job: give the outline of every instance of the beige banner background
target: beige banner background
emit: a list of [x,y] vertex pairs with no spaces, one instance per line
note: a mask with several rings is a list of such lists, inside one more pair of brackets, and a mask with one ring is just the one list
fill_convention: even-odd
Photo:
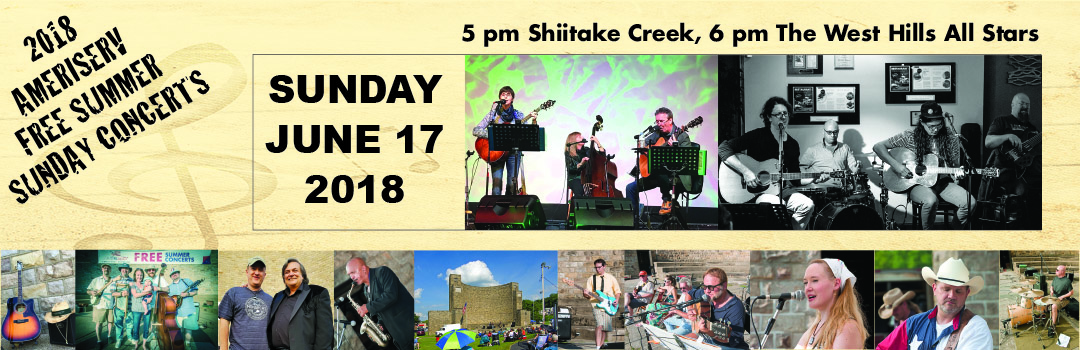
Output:
[[[0,84],[5,90],[18,87],[116,26],[129,53],[28,116],[20,116],[12,98],[0,99],[0,180],[8,182],[42,161],[42,155],[87,136],[94,143],[93,129],[197,68],[212,89],[172,116],[112,150],[95,149],[97,160],[87,163],[87,169],[21,205],[9,193],[0,197],[4,249],[135,248],[204,248],[228,250],[437,249],[471,249],[469,242],[489,242],[492,249],[624,249],[648,247],[675,249],[1078,249],[1080,245],[1073,232],[1079,187],[1073,184],[1080,158],[1075,145],[1078,124],[1071,115],[1080,78],[1074,25],[1080,6],[1071,2],[928,2],[885,4],[878,2],[553,2],[541,4],[489,2],[385,2],[375,1],[297,3],[250,1],[227,3],[81,2],[46,4],[10,3],[0,13],[0,63],[5,69]],[[309,167],[310,156],[252,172],[252,54],[311,54],[653,54],[750,54],[811,53],[846,54],[1043,54],[1045,199],[1044,230],[1038,233],[983,232],[663,232],[597,232],[584,235],[573,232],[522,233],[439,231],[253,231],[251,199],[261,200],[272,193],[252,191],[251,182],[276,181],[275,191],[289,193],[306,187],[285,173]],[[12,133],[54,107],[66,106],[72,98],[143,55],[153,54],[166,77],[83,124],[68,118],[72,133],[30,157],[25,155]],[[431,229],[461,217],[463,184],[458,154],[467,148],[465,140],[453,139],[462,119],[449,116],[465,107],[462,99],[422,122],[448,125],[432,158],[440,164],[436,173],[414,176],[406,195],[427,198],[439,205],[377,206],[379,222],[407,223]],[[937,31],[938,41],[928,42],[826,42],[821,25],[846,22],[856,29],[918,21]],[[544,43],[527,41],[529,24],[544,22],[619,29],[623,37],[618,43]],[[1037,42],[942,42],[946,27],[962,20],[975,21],[977,30],[989,23],[1015,29],[1039,29]],[[65,14],[80,34],[73,45],[33,63],[22,39]],[[417,60],[423,62],[422,70],[460,76],[464,59],[407,55],[397,62],[380,62],[378,67],[353,64],[351,75],[374,71],[414,75]],[[627,31],[633,23],[660,29],[678,28],[681,21],[703,38],[702,43],[632,42]],[[485,28],[519,29],[522,41],[508,43],[461,42],[463,24],[474,24],[478,33]],[[396,115],[427,114],[416,106],[391,106],[398,112],[375,114],[376,106],[346,105],[366,118],[384,118],[388,125],[404,125]],[[816,42],[779,42],[774,25],[788,22],[820,32]],[[770,41],[731,46],[734,28],[770,30]],[[377,157],[384,166],[405,174],[419,155],[387,157]],[[372,209],[354,202],[345,211],[316,213],[331,219]],[[708,30],[718,23],[727,35],[722,43],[707,41]],[[452,101],[458,88],[441,85],[435,92]],[[303,215],[278,203],[277,216]],[[295,124],[313,123],[297,115]],[[304,195],[291,195],[300,204]]]

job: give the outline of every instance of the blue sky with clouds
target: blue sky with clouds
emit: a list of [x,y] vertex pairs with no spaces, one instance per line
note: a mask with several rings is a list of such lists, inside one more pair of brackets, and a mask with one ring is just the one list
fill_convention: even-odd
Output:
[[[415,265],[414,298],[416,302],[415,310],[425,321],[429,310],[447,310],[449,290],[447,284],[448,274],[460,274],[465,284],[476,286],[494,286],[516,281],[523,293],[523,298],[532,300],[539,299],[541,291],[540,276],[540,266],[543,261],[552,268],[545,270],[544,275],[549,282],[557,282],[557,251],[415,251]],[[543,293],[550,294],[556,292],[556,286],[549,283]]]

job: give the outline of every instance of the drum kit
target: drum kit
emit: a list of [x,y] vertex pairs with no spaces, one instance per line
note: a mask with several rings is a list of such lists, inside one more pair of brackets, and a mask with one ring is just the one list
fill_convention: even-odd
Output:
[[[1045,334],[1051,340],[1054,332],[1051,317],[1051,307],[1055,298],[1044,295],[1044,291],[1032,288],[1038,281],[1031,279],[1027,279],[1018,282],[1022,285],[1009,290],[1017,297],[1017,304],[1007,306],[1008,312],[1008,319],[1002,321],[1005,335],[1013,334],[1017,337],[1025,333],[1032,332],[1038,335],[1038,341],[1042,341]],[[1013,332],[1018,326],[1031,324],[1027,329],[1017,332]]]
[[816,230],[880,230],[885,228],[883,220],[873,208],[873,195],[870,190],[868,175],[862,172],[847,172],[844,177],[819,185],[811,185],[795,189],[814,201],[815,210],[810,227]]

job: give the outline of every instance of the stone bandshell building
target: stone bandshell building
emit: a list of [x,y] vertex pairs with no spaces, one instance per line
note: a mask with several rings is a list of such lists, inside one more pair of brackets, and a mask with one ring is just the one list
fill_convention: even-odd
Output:
[[[461,281],[461,275],[451,274],[449,278],[449,310],[428,312],[428,326],[433,332],[448,324],[462,323],[462,328],[473,330],[484,329],[490,325],[506,327],[521,327],[529,324],[530,312],[522,309],[522,293],[516,281],[496,286],[482,287],[467,285]],[[464,306],[466,312],[461,312]]]

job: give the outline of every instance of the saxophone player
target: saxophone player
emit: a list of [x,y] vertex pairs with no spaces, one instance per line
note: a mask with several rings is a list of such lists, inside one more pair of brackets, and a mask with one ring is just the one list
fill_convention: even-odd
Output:
[[390,336],[392,341],[392,348],[399,350],[408,350],[412,344],[413,297],[410,292],[400,281],[394,272],[388,267],[369,268],[362,258],[357,257],[350,260],[346,265],[346,271],[352,281],[363,287],[368,300],[367,304],[355,306],[357,313],[362,317],[376,318]]

